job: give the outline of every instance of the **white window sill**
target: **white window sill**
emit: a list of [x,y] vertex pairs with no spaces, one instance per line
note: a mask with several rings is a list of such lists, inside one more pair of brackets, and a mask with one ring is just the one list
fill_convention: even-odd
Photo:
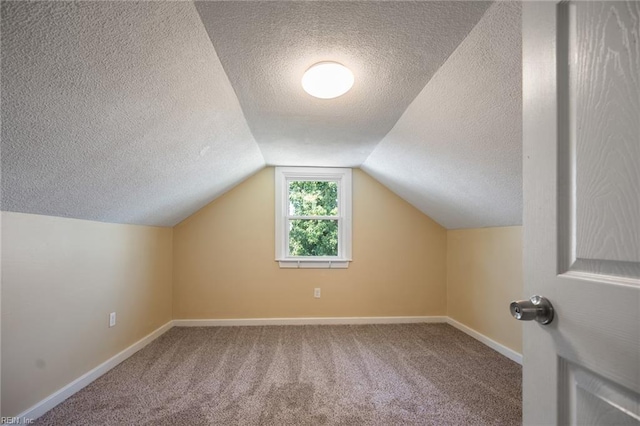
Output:
[[345,269],[349,267],[350,259],[337,259],[333,260],[321,259],[306,259],[302,260],[286,259],[278,260],[280,268],[295,269]]

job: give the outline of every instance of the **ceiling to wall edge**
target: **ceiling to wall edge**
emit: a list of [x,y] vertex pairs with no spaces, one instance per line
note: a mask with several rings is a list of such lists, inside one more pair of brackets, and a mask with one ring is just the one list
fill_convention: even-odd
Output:
[[[277,165],[270,165],[266,164],[266,165],[246,177],[212,200],[208,203],[173,225],[167,228],[173,228],[178,226],[192,217],[196,215],[201,211],[222,198],[226,194],[231,192],[243,183],[246,182],[259,173],[268,168],[280,167]],[[426,217],[446,230],[450,230],[428,215],[387,186],[365,170],[358,166],[359,167],[349,167],[349,169],[355,170],[359,170],[380,185],[385,189],[404,202],[409,205],[419,213]],[[459,230],[464,228],[455,228]],[[321,166],[316,168],[322,168]]]
[[[195,211],[194,211],[171,226],[151,225],[146,225],[130,223],[110,222],[97,220],[93,220],[64,216],[51,216],[63,218],[82,221],[121,225],[136,226],[166,228],[173,229],[197,214],[204,209],[213,203],[220,200],[223,196],[231,192],[239,186],[267,168],[274,168],[279,166],[265,164],[264,166],[240,180],[236,183],[228,188],[206,204]],[[422,215],[428,218],[447,231],[466,229],[477,229],[472,227],[451,228],[447,228],[437,221],[425,213],[419,208],[399,195],[390,188],[364,169],[358,166],[350,168],[359,170],[394,195],[409,205]],[[23,214],[38,216],[49,216],[46,215],[5,210],[0,205],[0,212]],[[522,224],[507,224],[499,227],[507,227],[522,226]],[[496,228],[494,225],[481,228]]]
[[[359,166],[357,167],[350,167],[350,169],[359,170],[401,200],[409,205],[419,213],[437,224],[444,229],[448,231],[468,229],[484,229],[499,228],[495,226],[486,226],[478,228],[474,227],[468,227],[448,228],[443,225],[421,210],[421,209],[410,202],[376,178],[366,170]],[[178,226],[204,209],[213,203],[221,199],[225,194],[229,193],[239,186],[267,168],[271,168],[280,167],[277,165],[272,165],[266,164],[264,166],[240,181],[199,209],[195,211],[180,221],[167,228],[173,228]],[[509,224],[498,226],[501,227],[518,227],[523,225],[520,223],[518,224]]]

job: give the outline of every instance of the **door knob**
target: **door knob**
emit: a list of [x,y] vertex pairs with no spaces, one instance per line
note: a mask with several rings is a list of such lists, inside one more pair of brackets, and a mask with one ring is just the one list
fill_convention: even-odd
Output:
[[551,323],[554,317],[554,310],[552,304],[544,297],[535,295],[529,300],[514,301],[510,305],[510,310],[511,314],[516,320],[527,321],[535,320],[544,325]]

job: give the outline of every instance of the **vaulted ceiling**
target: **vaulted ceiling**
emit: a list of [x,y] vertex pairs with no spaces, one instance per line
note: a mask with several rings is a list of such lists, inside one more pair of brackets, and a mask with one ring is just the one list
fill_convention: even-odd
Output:
[[[196,6],[222,64],[235,90],[250,128],[268,165],[357,167],[362,164],[378,143],[391,129],[406,108],[478,21],[488,6],[487,2],[409,2],[400,4],[392,2],[197,2]],[[314,98],[302,90],[300,80],[304,71],[314,64],[329,59],[342,63],[354,72],[356,82],[354,88],[339,98],[328,100]]]
[[[520,17],[518,4],[477,2],[285,2],[270,1],[140,2],[38,2],[2,1],[2,147],[2,210],[70,217],[109,222],[172,226],[266,165],[297,165],[360,167],[445,227],[454,228],[519,224],[521,219]],[[324,59],[342,62],[354,72],[357,81],[351,92],[332,100],[316,100],[302,91],[299,78],[309,66]]]

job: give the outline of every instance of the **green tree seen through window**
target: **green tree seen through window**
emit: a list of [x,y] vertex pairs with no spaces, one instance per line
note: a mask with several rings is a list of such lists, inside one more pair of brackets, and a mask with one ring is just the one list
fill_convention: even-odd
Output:
[[[338,256],[338,221],[334,219],[297,219],[290,220],[289,227],[289,254],[293,256]],[[338,184],[334,181],[291,181],[289,185],[289,215],[294,216],[338,216]]]

